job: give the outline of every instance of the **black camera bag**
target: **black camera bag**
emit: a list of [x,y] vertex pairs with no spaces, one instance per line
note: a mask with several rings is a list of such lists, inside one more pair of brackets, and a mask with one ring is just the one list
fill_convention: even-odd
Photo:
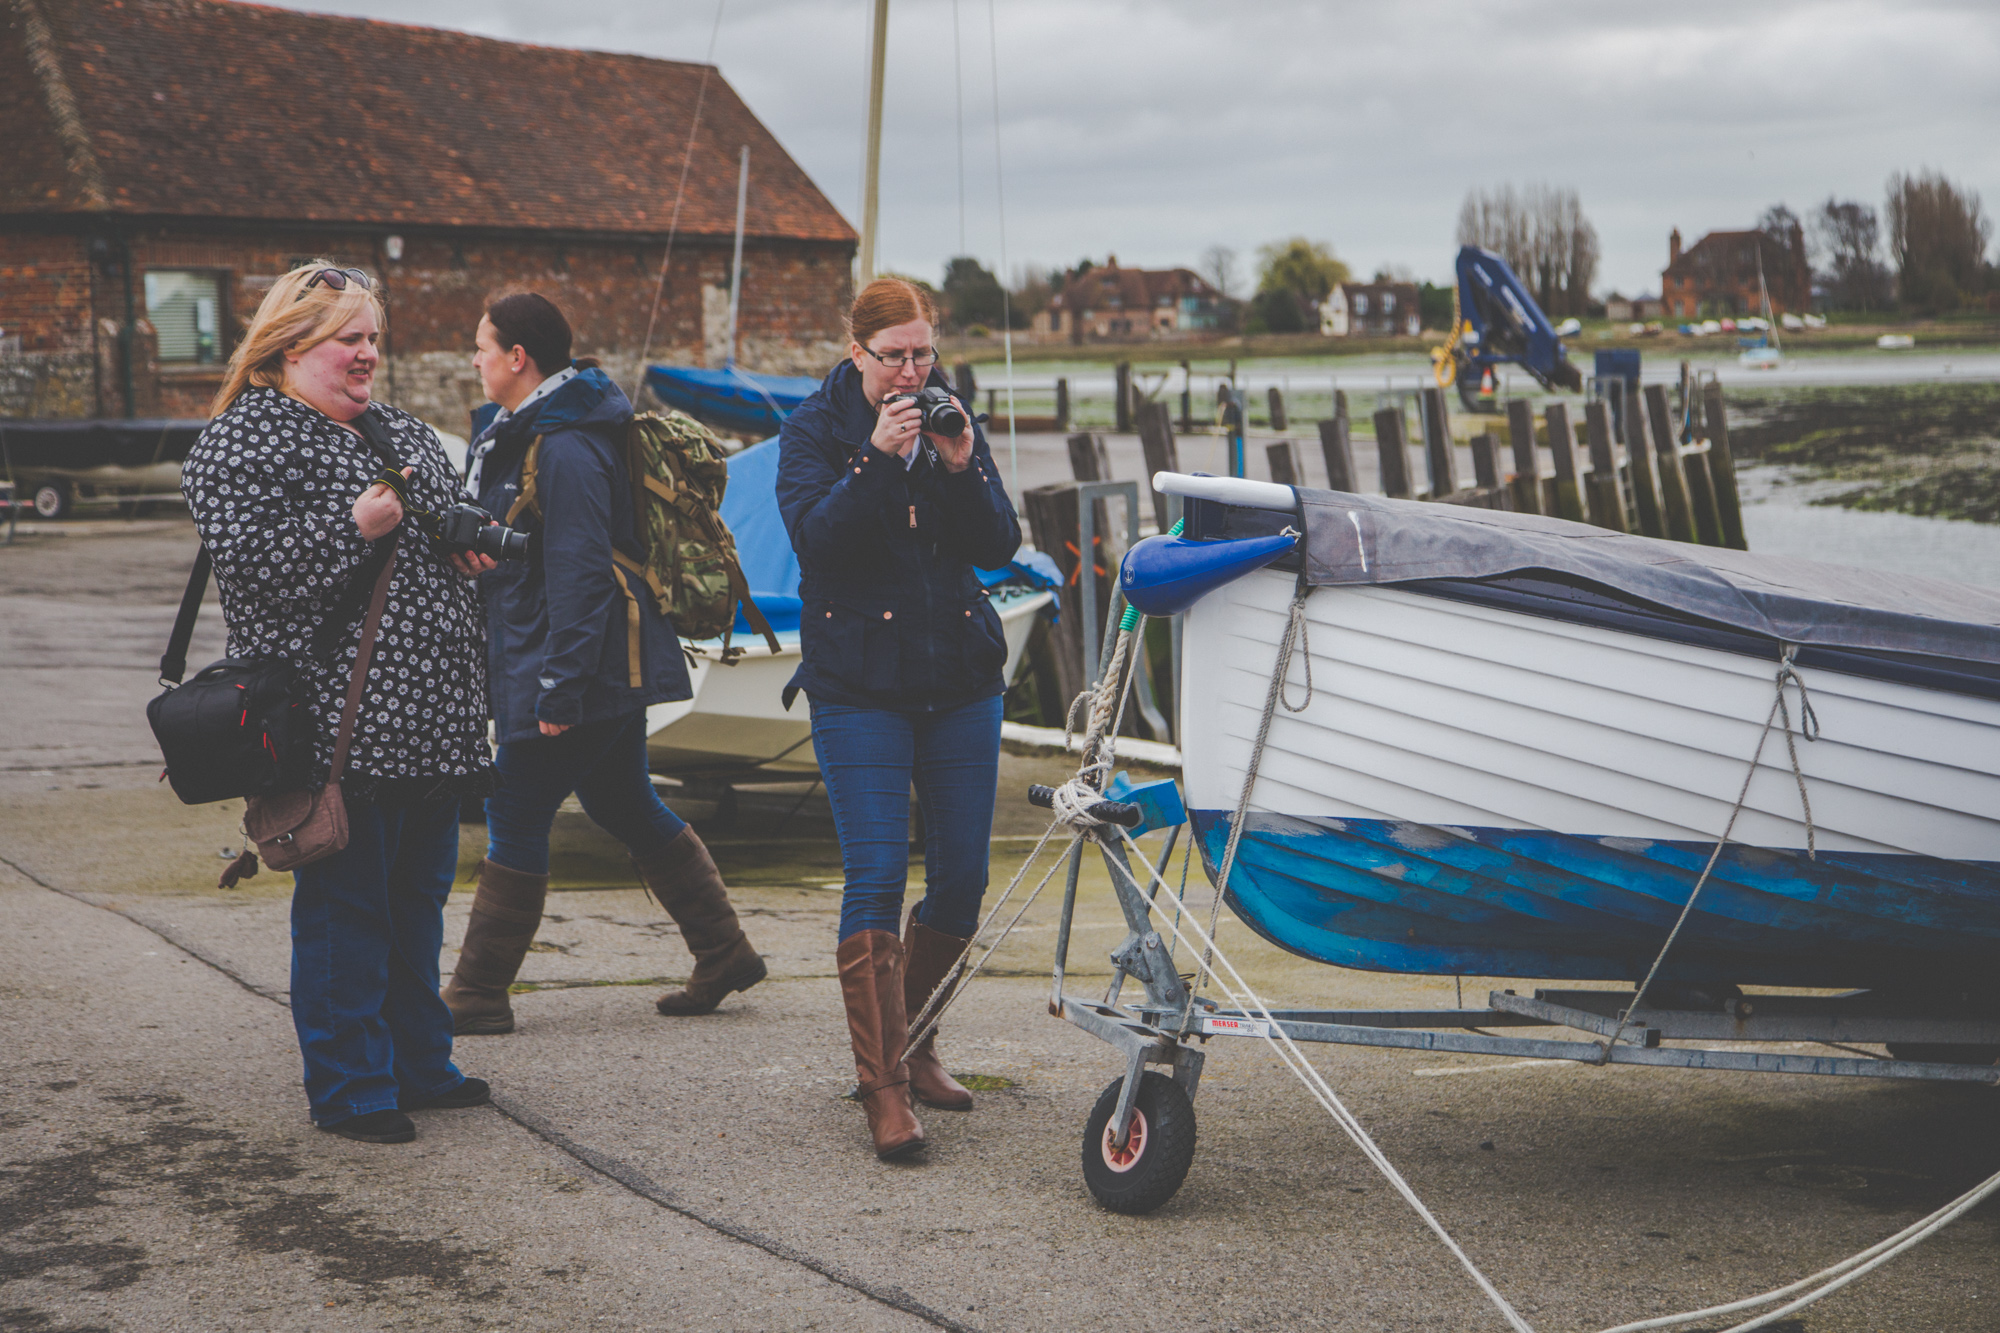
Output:
[[183,685],[188,645],[210,573],[210,556],[205,546],[198,553],[159,674],[165,690],[147,704],[147,715],[166,762],[166,777],[183,803],[197,804],[264,793],[301,782],[312,764],[311,720],[297,696],[297,672],[291,663],[225,658],[206,667]]

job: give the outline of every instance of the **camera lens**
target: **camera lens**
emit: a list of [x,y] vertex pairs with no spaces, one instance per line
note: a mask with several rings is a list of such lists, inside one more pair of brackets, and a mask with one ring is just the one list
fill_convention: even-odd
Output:
[[498,561],[523,560],[527,558],[529,540],[527,534],[496,523],[480,528],[472,541],[473,549]]
[[927,416],[925,429],[936,435],[955,438],[963,433],[967,425],[967,418],[953,403],[946,402],[932,407]]

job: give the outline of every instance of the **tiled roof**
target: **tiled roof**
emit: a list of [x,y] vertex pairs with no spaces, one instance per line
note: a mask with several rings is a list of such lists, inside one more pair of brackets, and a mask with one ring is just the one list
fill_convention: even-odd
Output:
[[1071,277],[1051,302],[1052,306],[1082,310],[1126,309],[1148,310],[1166,298],[1177,303],[1182,296],[1213,297],[1217,294],[1209,283],[1188,269],[1141,270],[1108,264]]
[[214,0],[0,0],[0,214],[99,211],[144,215],[665,235],[697,96],[703,107],[678,228],[685,235],[728,235],[733,231],[739,147],[751,147],[751,178],[745,231],[751,236],[853,242],[856,233],[716,71],[691,63],[518,44],[445,31]]

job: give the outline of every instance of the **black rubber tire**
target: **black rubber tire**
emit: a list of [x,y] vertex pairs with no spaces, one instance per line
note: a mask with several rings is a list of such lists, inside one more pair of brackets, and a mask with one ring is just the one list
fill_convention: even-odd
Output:
[[1108,1162],[1105,1142],[1124,1082],[1122,1077],[1111,1082],[1098,1099],[1088,1119],[1082,1146],[1082,1172],[1089,1190],[1103,1207],[1120,1214],[1139,1215],[1151,1212],[1169,1200],[1181,1186],[1192,1162],[1196,1144],[1196,1124],[1192,1103],[1180,1086],[1167,1076],[1151,1070],[1144,1072],[1135,1099],[1134,1128],[1143,1133],[1135,1162],[1121,1170]]
[[2000,1046],[1929,1043],[1888,1043],[1887,1048],[1891,1057],[1903,1061],[1988,1066],[2000,1062]]

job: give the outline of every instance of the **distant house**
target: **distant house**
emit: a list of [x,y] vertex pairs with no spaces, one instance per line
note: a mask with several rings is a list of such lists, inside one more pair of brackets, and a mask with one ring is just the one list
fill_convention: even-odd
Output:
[[1615,291],[1608,295],[1605,301],[1605,315],[1612,322],[1625,322],[1655,320],[1663,317],[1664,307],[1661,297],[1651,294],[1643,294],[1628,298]]
[[1759,314],[1762,306],[1759,282],[1760,269],[1774,312],[1803,312],[1811,308],[1812,280],[1801,229],[1795,222],[1785,242],[1761,230],[1710,232],[1685,251],[1677,228],[1670,233],[1670,261],[1662,276],[1663,316],[1679,320]]
[[[279,273],[318,256],[366,270],[385,291],[389,313],[377,393],[449,430],[466,430],[465,409],[481,395],[468,364],[474,327],[487,299],[510,290],[540,289],[570,312],[581,354],[597,356],[629,387],[649,332],[652,360],[717,364],[727,353],[730,269],[740,148],[751,154],[740,316],[741,359],[749,368],[820,373],[839,356],[857,234],[717,72],[696,64],[510,43],[453,32],[212,0],[14,0],[0,7],[0,143],[0,416],[202,416],[248,319]],[[703,107],[676,224],[675,199],[697,99]],[[670,230],[673,256],[655,320],[654,295]]]
[[1326,336],[1416,336],[1421,332],[1422,322],[1419,291],[1414,283],[1339,283],[1320,305],[1320,332]]
[[1119,267],[1114,253],[1105,264],[1071,276],[1030,323],[1033,335],[1049,339],[1066,338],[1078,342],[1094,339],[1161,338],[1216,330],[1222,323],[1224,298],[1211,284],[1187,268],[1153,270]]

